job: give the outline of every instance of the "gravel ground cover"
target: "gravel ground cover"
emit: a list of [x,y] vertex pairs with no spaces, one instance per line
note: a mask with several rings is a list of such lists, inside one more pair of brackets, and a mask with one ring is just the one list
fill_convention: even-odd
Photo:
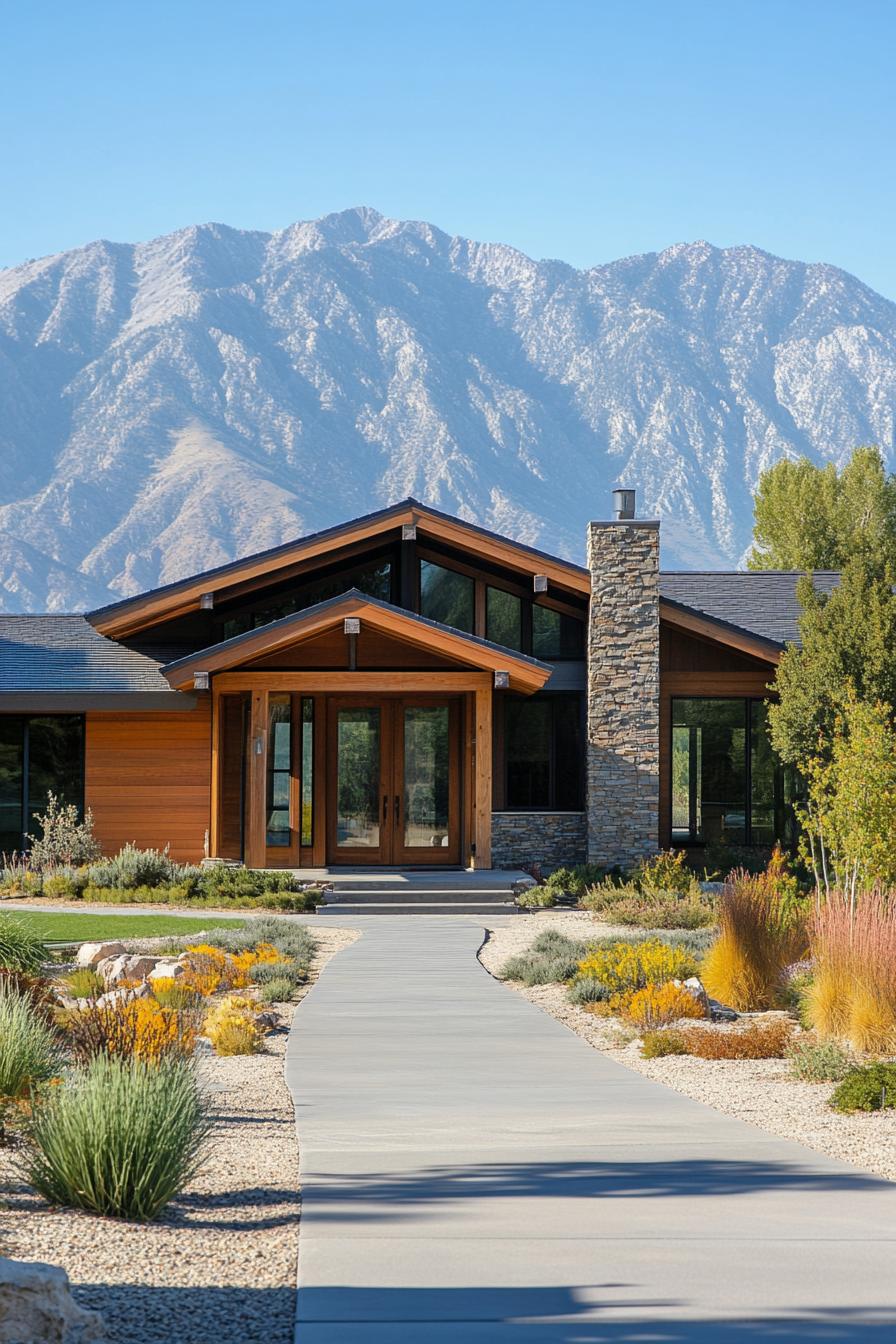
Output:
[[[283,1077],[283,1063],[294,1004],[280,1004],[281,1028],[266,1038],[266,1051],[256,1056],[203,1057],[200,1068],[211,1097],[215,1125],[208,1158],[200,1174],[153,1225],[102,1219],[74,1211],[50,1209],[16,1177],[11,1151],[0,1148],[0,1252],[18,1259],[47,1261],[66,1268],[79,1303],[104,1313],[110,1344],[257,1344],[292,1344],[299,1223],[298,1155],[292,1102]],[[358,937],[357,931],[327,927],[314,929],[317,947],[310,984],[331,956]]]
[[[611,1019],[598,1017],[568,1002],[564,985],[524,986],[507,982],[509,990],[519,993],[563,1023],[583,1039],[618,1062],[715,1109],[738,1118],[776,1136],[795,1139],[813,1149],[887,1179],[896,1181],[896,1110],[841,1116],[826,1105],[835,1084],[803,1083],[791,1078],[786,1060],[712,1061],[681,1055],[646,1061],[641,1057],[640,1044],[630,1029]],[[545,912],[517,917],[491,929],[479,955],[483,966],[495,976],[508,957],[526,950],[542,930],[553,927],[575,939],[630,932],[603,924],[584,912]]]

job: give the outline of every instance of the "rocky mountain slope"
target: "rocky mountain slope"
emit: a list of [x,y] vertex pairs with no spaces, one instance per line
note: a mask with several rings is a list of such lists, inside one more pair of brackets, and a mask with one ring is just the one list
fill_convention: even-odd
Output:
[[412,495],[543,547],[581,558],[586,520],[607,515],[614,483],[637,486],[640,514],[663,517],[664,563],[692,567],[736,566],[750,540],[752,490],[760,470],[786,453],[838,460],[859,443],[877,442],[892,459],[896,408],[896,306],[835,267],[784,261],[747,246],[722,250],[698,242],[581,271],[557,261],[536,262],[509,247],[448,236],[427,224],[392,220],[359,208],[269,234],[207,224],[134,246],[104,242],[0,271],[0,606],[8,610],[75,609],[103,603]]

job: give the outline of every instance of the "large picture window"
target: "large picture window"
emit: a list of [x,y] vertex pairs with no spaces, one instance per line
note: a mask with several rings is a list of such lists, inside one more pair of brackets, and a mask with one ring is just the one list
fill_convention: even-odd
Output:
[[473,579],[459,572],[426,560],[420,560],[420,612],[423,616],[461,631],[472,633],[474,626],[474,596],[475,588]]
[[582,696],[576,693],[558,694],[537,695],[524,699],[508,696],[504,700],[503,743],[504,765],[504,807],[509,810],[539,810],[580,811],[583,806],[583,765]]
[[5,715],[0,717],[0,853],[20,852],[28,846],[27,836],[38,830],[36,817],[45,811],[49,792],[53,792],[63,805],[75,804],[80,811],[83,807],[84,722],[82,716],[70,715],[32,717]]
[[675,698],[672,702],[672,746],[671,761],[672,843],[680,844],[771,845],[777,840],[790,844],[793,836],[794,771],[784,768],[773,751],[768,733],[766,706],[762,700],[739,698]]

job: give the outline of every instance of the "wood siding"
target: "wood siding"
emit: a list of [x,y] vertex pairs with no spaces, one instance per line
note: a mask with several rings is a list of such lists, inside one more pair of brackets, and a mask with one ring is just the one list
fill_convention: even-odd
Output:
[[180,862],[199,862],[203,856],[206,831],[210,823],[211,760],[210,723],[210,699],[204,699],[195,710],[183,713],[87,713],[86,718],[85,765],[85,803],[93,811],[96,834],[105,854],[114,854],[129,841],[142,848],[161,848],[169,844],[171,857]]

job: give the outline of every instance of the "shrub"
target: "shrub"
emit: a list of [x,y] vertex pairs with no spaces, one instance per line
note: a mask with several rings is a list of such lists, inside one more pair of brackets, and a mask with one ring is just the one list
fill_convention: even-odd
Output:
[[87,1061],[100,1055],[155,1062],[172,1057],[186,1058],[192,1053],[195,1042],[195,1026],[190,1016],[160,1004],[154,997],[144,997],[110,1004],[92,1004],[64,1015],[63,1022],[72,1055],[78,1060]]
[[164,1007],[187,1013],[199,1010],[202,1006],[203,996],[199,991],[184,983],[182,978],[157,977],[150,982],[152,992],[157,1002]]
[[830,1098],[829,1105],[840,1112],[871,1111],[896,1108],[896,1063],[874,1063],[851,1069],[845,1076]]
[[261,987],[259,996],[262,1002],[269,1004],[273,1003],[290,1001],[294,996],[296,986],[294,981],[284,976],[279,976],[265,982]]
[[234,965],[237,971],[237,977],[234,983],[234,987],[244,987],[250,982],[252,970],[261,965],[282,967],[286,960],[280,952],[270,944],[265,942],[259,942],[253,949],[231,954]]
[[274,947],[283,955],[290,958],[303,967],[309,966],[317,946],[312,933],[304,926],[289,920],[266,917],[256,917],[247,921],[243,927],[236,929],[210,929],[205,941],[227,952],[234,953],[254,949],[261,941]]
[[652,859],[642,861],[635,869],[632,874],[633,881],[641,892],[648,895],[673,894],[683,897],[692,894],[695,887],[699,890],[699,886],[691,869],[687,866],[684,851],[669,850],[660,852]]
[[657,939],[650,939],[637,943],[617,940],[604,947],[593,947],[578,966],[578,976],[591,976],[604,984],[612,993],[620,993],[640,989],[651,983],[660,984],[672,979],[684,979],[696,973],[694,958],[684,949],[674,947]]
[[43,880],[41,874],[32,869],[27,855],[14,853],[2,855],[3,866],[0,872],[0,891],[7,896],[41,896],[43,891]]
[[630,933],[606,935],[589,941],[589,948],[605,948],[622,943],[637,947],[645,942],[658,940],[671,947],[685,950],[696,961],[703,957],[716,938],[714,931],[709,929],[693,930],[678,930],[648,929]]
[[688,1053],[687,1047],[680,1031],[666,1029],[664,1030],[650,1030],[644,1033],[642,1044],[641,1056],[647,1059],[660,1058],[673,1055],[684,1055]]
[[593,864],[582,864],[570,867],[563,866],[556,869],[547,877],[544,885],[554,895],[569,895],[580,900],[589,887],[601,881],[605,875],[605,870]]
[[223,989],[230,989],[246,982],[246,977],[242,975],[232,956],[218,947],[208,943],[191,945],[186,949],[187,971],[182,978],[188,986],[207,996]]
[[705,1014],[703,1008],[687,990],[671,981],[660,984],[649,984],[626,997],[621,1009],[623,1016],[642,1031],[663,1027],[678,1020],[692,1018],[704,1018]]
[[54,1077],[62,1066],[62,1055],[57,1036],[47,1021],[36,1011],[29,995],[4,978],[0,978],[0,1098],[16,1099],[29,1093],[33,1087]]
[[518,894],[515,901],[520,908],[549,908],[554,906],[556,902],[555,890],[546,885],[529,887]]
[[274,980],[288,980],[295,989],[307,982],[308,976],[307,970],[291,960],[282,960],[277,963],[260,962],[250,967],[248,975],[251,982],[260,985],[265,985]]
[[881,893],[865,893],[858,900],[852,910],[846,900],[834,895],[815,911],[809,926],[810,949],[814,963],[813,979],[805,994],[806,1013],[811,1026],[819,1035],[845,1038],[857,1052],[884,1053],[896,1049],[896,900]]
[[717,841],[707,844],[703,852],[703,862],[707,873],[722,877],[736,869],[753,874],[759,874],[765,871],[771,859],[773,851],[767,847],[742,845],[738,846]]
[[635,882],[617,884],[609,880],[587,892],[580,901],[584,908],[605,918],[608,922],[648,928],[700,928],[715,924],[715,908],[713,899],[700,891],[699,885],[695,882],[689,894],[684,896],[671,892],[642,892]]
[[579,1006],[586,1006],[591,1004],[608,1002],[610,995],[610,990],[601,980],[589,975],[582,975],[573,979],[569,986],[567,994],[568,1000],[572,1003]]
[[156,1065],[98,1055],[49,1096],[32,1121],[26,1171],[31,1184],[53,1204],[80,1208],[103,1215],[144,1221],[154,1219],[197,1170],[209,1127],[206,1110],[192,1070],[182,1061],[166,1059]]
[[719,936],[703,963],[703,978],[709,994],[739,1011],[761,1010],[775,1007],[783,1001],[785,973],[788,966],[804,957],[807,949],[807,937],[803,920],[797,910],[782,897],[779,884],[769,872],[758,876],[736,871],[725,883],[718,905]]
[[78,899],[82,898],[88,879],[88,868],[77,868],[67,867],[58,869],[44,877],[42,891],[43,896],[52,899]]
[[47,796],[47,805],[43,814],[38,814],[35,819],[41,829],[40,837],[28,836],[30,844],[30,865],[41,874],[61,866],[71,868],[91,863],[100,856],[100,847],[93,834],[93,818],[89,808],[80,819],[78,808],[73,804],[63,805],[50,791]]
[[694,1027],[684,1029],[681,1034],[688,1054],[708,1060],[734,1060],[780,1058],[784,1056],[793,1034],[793,1025],[784,1019],[778,1018],[765,1022],[754,1022],[743,1028],[728,1029],[724,1028]]
[[105,986],[103,979],[93,968],[82,967],[70,972],[64,979],[65,990],[69,996],[78,999],[96,999],[104,992]]
[[511,958],[505,963],[500,972],[501,978],[520,981],[528,986],[566,981],[576,973],[579,964],[586,951],[586,944],[569,938],[556,930],[544,930],[535,940],[527,951]]
[[41,939],[26,920],[11,915],[0,915],[0,969],[34,974],[48,958],[48,951]]
[[821,1041],[805,1038],[794,1041],[786,1051],[786,1056],[790,1063],[790,1070],[793,1076],[802,1081],[809,1082],[832,1082],[842,1080],[849,1071],[853,1062],[849,1053],[834,1041]]
[[122,889],[155,888],[183,883],[184,869],[170,858],[167,850],[142,849],[127,843],[114,857],[92,864],[88,871],[88,879],[91,886]]
[[211,1042],[216,1054],[224,1056],[255,1054],[262,1048],[262,1033],[256,1022],[254,1006],[250,1000],[233,995],[229,995],[212,1006],[207,1013],[204,1024],[204,1032]]

